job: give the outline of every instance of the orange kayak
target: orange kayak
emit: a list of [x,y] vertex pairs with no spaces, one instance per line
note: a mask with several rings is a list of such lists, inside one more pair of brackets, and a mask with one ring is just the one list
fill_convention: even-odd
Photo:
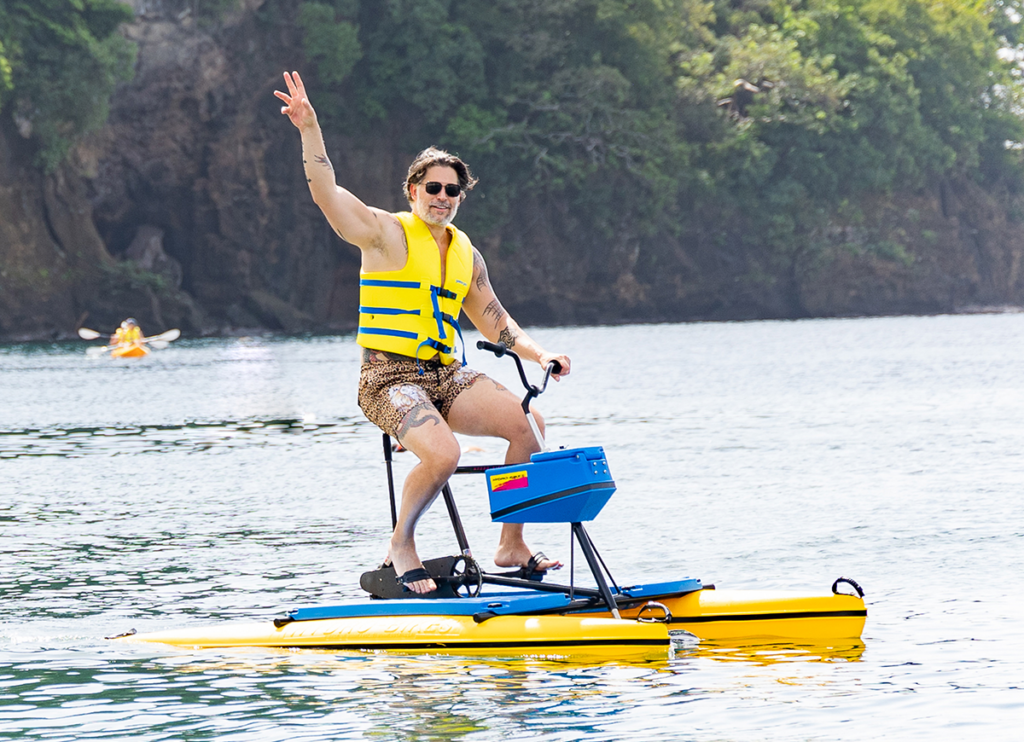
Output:
[[136,343],[128,343],[111,349],[110,354],[112,358],[133,357],[142,357],[148,355],[151,351],[142,344]]

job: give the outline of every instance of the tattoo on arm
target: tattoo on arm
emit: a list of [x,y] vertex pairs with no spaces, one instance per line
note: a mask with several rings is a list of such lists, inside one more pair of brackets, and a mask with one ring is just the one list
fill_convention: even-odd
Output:
[[478,289],[482,289],[489,284],[487,267],[478,249],[474,248],[473,264],[474,263],[473,269],[476,274],[476,285]]
[[325,154],[323,155],[318,154],[314,156],[315,161],[320,164],[333,171],[333,167],[329,159]]
[[500,321],[506,314],[506,312],[497,299],[494,299],[486,306],[481,315],[485,318],[489,316],[493,316],[493,324],[496,329]]
[[400,442],[411,429],[430,423],[436,426],[441,423],[441,418],[435,407],[430,402],[425,402],[411,409],[405,416],[396,431],[397,437]]
[[512,331],[508,326],[499,332],[499,341],[505,344],[506,348],[511,349],[516,345],[517,334]]

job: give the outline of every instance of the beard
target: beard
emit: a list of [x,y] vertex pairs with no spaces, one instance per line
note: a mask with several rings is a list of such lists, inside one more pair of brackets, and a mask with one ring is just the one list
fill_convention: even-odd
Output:
[[440,227],[447,227],[453,220],[458,208],[458,204],[452,204],[446,215],[442,217],[431,212],[430,209],[431,204],[421,201],[417,201],[413,206],[413,213],[429,225]]

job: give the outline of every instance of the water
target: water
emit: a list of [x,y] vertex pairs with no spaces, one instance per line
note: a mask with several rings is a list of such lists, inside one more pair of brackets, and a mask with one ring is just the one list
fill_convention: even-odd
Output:
[[[265,740],[411,739],[706,740],[1018,739],[1024,718],[1024,628],[1020,576],[1024,571],[1024,314],[537,330],[545,346],[571,354],[574,372],[540,399],[553,445],[604,445],[619,491],[589,530],[617,579],[625,582],[696,576],[722,587],[826,591],[838,575],[853,577],[866,589],[869,615],[862,642],[826,647],[787,645],[732,647],[684,642],[652,662],[611,662],[250,650],[198,651],[108,642],[104,637],[134,628],[142,631],[279,615],[287,608],[359,598],[358,575],[384,557],[389,519],[379,435],[356,408],[357,352],[352,338],[182,340],[144,360],[87,359],[80,344],[0,347],[0,739]],[[474,550],[488,568],[499,528],[489,522],[482,482],[460,478],[455,490]],[[454,552],[454,539],[438,506],[420,524],[419,547],[427,557]],[[568,547],[567,526],[529,526],[530,545],[564,558]],[[501,448],[491,440],[463,439],[467,464],[499,461]],[[512,366],[471,350],[471,363],[515,389]],[[398,455],[399,478],[411,463]]]

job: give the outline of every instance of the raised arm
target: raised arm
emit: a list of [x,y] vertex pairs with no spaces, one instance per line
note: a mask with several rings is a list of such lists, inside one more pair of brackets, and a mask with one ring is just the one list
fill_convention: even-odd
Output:
[[393,217],[382,210],[369,207],[353,194],[337,184],[333,167],[328,157],[316,114],[307,96],[304,85],[298,72],[284,72],[284,79],[288,92],[274,91],[275,96],[285,103],[281,110],[301,132],[304,170],[313,200],[320,208],[336,233],[343,239],[364,251],[368,249],[383,249],[386,231]]
[[556,380],[570,372],[570,359],[564,354],[549,353],[525,333],[502,306],[491,286],[485,262],[479,251],[474,247],[473,276],[469,291],[463,304],[463,310],[478,330],[491,342],[502,342],[524,359],[536,361],[543,367],[553,360],[559,362],[561,369],[558,374],[551,374]]

